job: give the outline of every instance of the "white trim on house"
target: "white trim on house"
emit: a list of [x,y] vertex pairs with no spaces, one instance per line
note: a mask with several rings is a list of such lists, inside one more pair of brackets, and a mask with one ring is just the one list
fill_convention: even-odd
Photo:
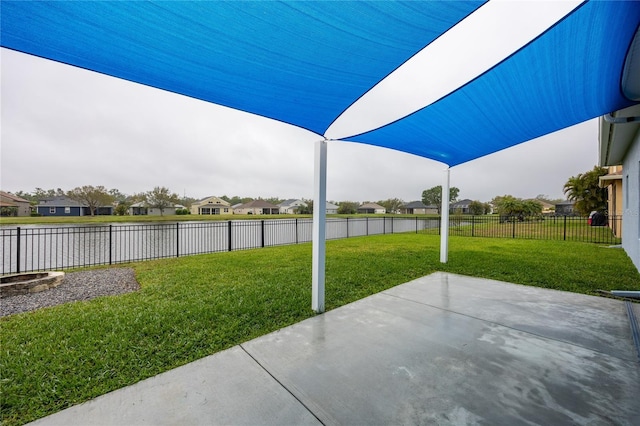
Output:
[[336,205],[328,202],[326,202],[326,208],[325,213],[328,214],[337,214],[338,212],[339,206]]
[[[622,164],[623,205],[622,210],[622,247],[640,272],[640,122],[634,122],[614,124],[607,122],[603,116],[600,120],[600,166],[614,166]],[[611,114],[615,117],[623,117],[640,116],[640,104]]]
[[284,201],[278,205],[280,214],[297,214],[299,207],[305,207],[308,205],[304,201],[297,199],[290,199]]
[[202,215],[233,214],[233,209],[230,204],[230,203],[218,197],[214,196],[210,196],[197,201],[192,204],[190,210],[191,214],[196,215]]

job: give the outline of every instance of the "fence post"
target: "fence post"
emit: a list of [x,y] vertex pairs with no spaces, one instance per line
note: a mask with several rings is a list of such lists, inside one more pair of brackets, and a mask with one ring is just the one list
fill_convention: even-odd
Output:
[[472,231],[471,236],[473,237],[475,236],[474,232],[475,224],[475,215],[472,215],[471,220],[472,218]]
[[232,251],[232,221],[228,221],[228,251]]
[[17,262],[17,273],[20,273],[20,264],[21,240],[21,228],[17,226],[17,242],[16,246],[17,250],[17,254],[16,258]]
[[179,257],[179,222],[177,222],[176,225],[176,257]]
[[295,222],[295,238],[296,244],[299,244],[298,227],[298,220],[296,217]]
[[566,228],[567,221],[567,217],[565,214],[564,218],[563,235],[563,240],[567,241],[566,240],[566,234],[567,226]]
[[394,221],[395,217],[392,216],[391,219],[391,232],[389,233],[393,234],[394,232]]
[[515,234],[516,218],[514,217],[512,217],[513,221],[512,219],[512,238],[515,238]]
[[416,215],[415,220],[415,225],[416,235],[418,232],[418,218]]
[[347,217],[346,220],[346,238],[349,238],[349,217]]
[[386,235],[386,219],[385,217],[381,218],[383,219],[383,235]]
[[366,234],[368,237],[369,233],[369,219],[370,218],[366,217]]
[[109,227],[109,245],[108,243],[109,251],[109,265],[112,265],[112,241],[113,243],[112,234],[112,224],[110,224]]
[[265,246],[265,221],[263,220],[261,220],[261,247],[264,248]]

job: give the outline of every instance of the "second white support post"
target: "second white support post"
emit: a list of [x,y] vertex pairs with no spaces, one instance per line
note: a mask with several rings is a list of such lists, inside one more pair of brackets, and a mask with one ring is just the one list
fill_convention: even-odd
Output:
[[326,254],[325,250],[326,242],[326,185],[327,163],[327,140],[317,141],[315,147],[314,172],[314,193],[313,214],[312,237],[312,309],[317,313],[322,313],[325,309],[325,258]]
[[444,182],[442,186],[441,207],[441,233],[440,256],[440,263],[447,263],[448,259],[449,222],[450,184],[450,170],[448,167],[445,171],[445,175]]

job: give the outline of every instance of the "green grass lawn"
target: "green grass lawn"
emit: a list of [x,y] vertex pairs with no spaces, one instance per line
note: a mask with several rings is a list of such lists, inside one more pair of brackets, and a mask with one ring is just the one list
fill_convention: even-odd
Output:
[[[311,309],[311,244],[303,244],[245,251],[229,252],[144,262],[132,265],[142,289],[135,293],[67,304],[3,318],[0,322],[0,364],[1,412],[3,425],[22,424],[141,380],[313,316]],[[640,276],[623,250],[575,242],[451,237],[449,263],[439,263],[439,236],[420,234],[397,234],[327,241],[326,306],[329,310],[435,271],[444,271],[589,294],[598,289],[637,289]]]

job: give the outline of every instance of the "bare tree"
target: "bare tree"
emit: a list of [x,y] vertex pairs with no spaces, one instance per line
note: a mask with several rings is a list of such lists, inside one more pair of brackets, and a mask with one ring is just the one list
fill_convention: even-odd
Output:
[[404,201],[398,198],[391,198],[393,199],[381,200],[376,203],[384,207],[385,207],[387,213],[398,213],[401,207],[405,204]]
[[176,193],[171,193],[169,189],[165,187],[156,187],[151,191],[147,192],[146,197],[146,201],[147,205],[151,208],[156,208],[160,210],[161,215],[163,215],[164,209],[175,205],[179,201],[179,197]]
[[[442,195],[442,186],[438,185],[422,192],[422,202],[426,205],[435,205],[439,214],[441,213]],[[456,187],[450,187],[450,198],[449,202],[455,202],[458,196],[460,190]]]
[[89,208],[91,217],[95,215],[99,207],[110,205],[114,202],[114,197],[110,194],[104,186],[98,186],[96,187],[88,185],[86,186],[78,187],[68,192],[67,196],[72,199]]

